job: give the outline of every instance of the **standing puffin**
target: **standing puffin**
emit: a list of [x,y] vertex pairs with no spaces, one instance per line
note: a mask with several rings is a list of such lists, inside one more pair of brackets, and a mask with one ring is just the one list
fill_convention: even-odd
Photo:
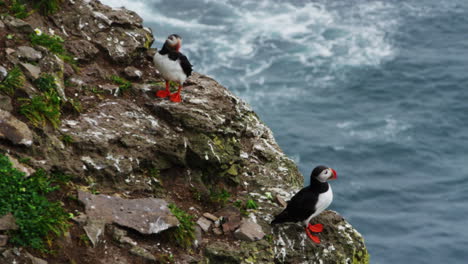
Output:
[[[182,42],[182,38],[176,34],[171,34],[166,40],[161,50],[155,54],[153,59],[156,69],[160,72],[161,76],[165,79],[166,89],[156,92],[157,97],[164,98],[169,96],[171,101],[176,102],[181,102],[181,98],[180,93],[184,82],[190,75],[192,71],[192,66],[186,56],[179,52]],[[170,93],[169,86],[169,81],[173,81],[178,83],[179,87],[177,92],[173,94]]]
[[309,238],[316,243],[320,243],[320,238],[311,234],[311,232],[318,233],[322,232],[323,228],[322,224],[311,225],[309,222],[312,218],[318,215],[326,209],[331,203],[333,199],[333,195],[331,187],[327,181],[332,179],[336,179],[337,175],[336,171],[328,167],[320,165],[313,169],[310,178],[310,185],[304,188],[294,195],[288,203],[286,208],[279,214],[275,218],[270,224],[275,224],[287,222],[302,222],[305,226],[306,233]]

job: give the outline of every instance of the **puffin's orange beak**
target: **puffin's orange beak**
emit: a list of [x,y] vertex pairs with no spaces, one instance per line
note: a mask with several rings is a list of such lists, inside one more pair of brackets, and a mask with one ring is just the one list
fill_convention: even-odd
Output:
[[332,179],[332,180],[337,179],[337,173],[334,169],[330,168],[330,169],[332,172],[332,176],[330,176],[329,180]]

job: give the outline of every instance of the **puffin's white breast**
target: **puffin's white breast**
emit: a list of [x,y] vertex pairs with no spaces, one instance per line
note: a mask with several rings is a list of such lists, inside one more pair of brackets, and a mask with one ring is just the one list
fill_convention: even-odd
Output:
[[317,203],[315,207],[315,212],[303,223],[308,224],[310,220],[314,217],[318,215],[326,209],[331,203],[333,199],[333,194],[331,186],[329,186],[329,188],[326,192],[319,194]]
[[185,81],[187,77],[184,72],[180,64],[180,60],[170,60],[167,54],[163,55],[156,53],[153,58],[156,69],[158,70],[164,79],[177,82],[181,84],[183,84]]

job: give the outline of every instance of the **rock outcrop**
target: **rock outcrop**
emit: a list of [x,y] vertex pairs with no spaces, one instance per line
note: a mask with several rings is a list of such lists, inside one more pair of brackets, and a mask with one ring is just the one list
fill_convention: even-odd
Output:
[[[71,214],[80,214],[71,225],[68,239],[59,239],[54,249],[57,253],[47,259],[50,263],[140,263],[144,261],[166,263],[172,262],[181,263],[368,263],[369,257],[362,236],[336,212],[327,211],[313,220],[324,224],[324,231],[319,235],[323,243],[316,245],[306,238],[303,228],[295,224],[273,227],[268,224],[285,203],[303,184],[303,177],[292,160],[287,158],[275,141],[273,134],[248,105],[210,77],[195,72],[187,81],[181,104],[154,97],[156,91],[164,88],[151,60],[153,36],[150,30],[142,26],[142,19],[134,12],[123,9],[113,9],[95,1],[74,0],[64,2],[57,13],[46,17],[33,13],[25,20],[1,15],[0,36],[14,34],[15,40],[0,38],[0,71],[2,79],[16,66],[20,66],[27,78],[23,86],[12,94],[4,93],[0,98],[0,151],[18,159],[27,159],[28,167],[72,175],[71,183],[60,197],[75,197],[62,201]],[[61,102],[59,125],[55,128],[44,120],[45,126],[34,126],[20,110],[23,99],[43,94],[35,81],[45,74],[53,75]],[[31,45],[29,37],[35,30],[59,36],[72,62],[39,45]],[[196,236],[193,250],[184,250],[171,239],[178,225],[198,220],[200,228]],[[29,263],[24,252],[15,253],[10,244],[0,262]],[[193,217],[179,222],[168,209],[168,203],[175,204]],[[247,200],[255,201],[255,209],[245,207]]]

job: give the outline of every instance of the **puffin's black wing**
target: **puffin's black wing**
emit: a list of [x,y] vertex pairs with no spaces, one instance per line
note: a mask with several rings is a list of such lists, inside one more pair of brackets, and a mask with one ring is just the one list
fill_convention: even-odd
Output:
[[297,222],[306,220],[310,216],[315,212],[315,205],[318,199],[318,195],[311,195],[311,190],[308,187],[304,188],[291,198],[286,208],[279,215],[275,216],[275,219],[270,223],[273,224],[287,222]]
[[179,60],[181,66],[183,70],[187,77],[191,75],[192,71],[192,66],[187,57],[183,54],[179,52],[175,51],[168,51],[168,58],[174,61]]

